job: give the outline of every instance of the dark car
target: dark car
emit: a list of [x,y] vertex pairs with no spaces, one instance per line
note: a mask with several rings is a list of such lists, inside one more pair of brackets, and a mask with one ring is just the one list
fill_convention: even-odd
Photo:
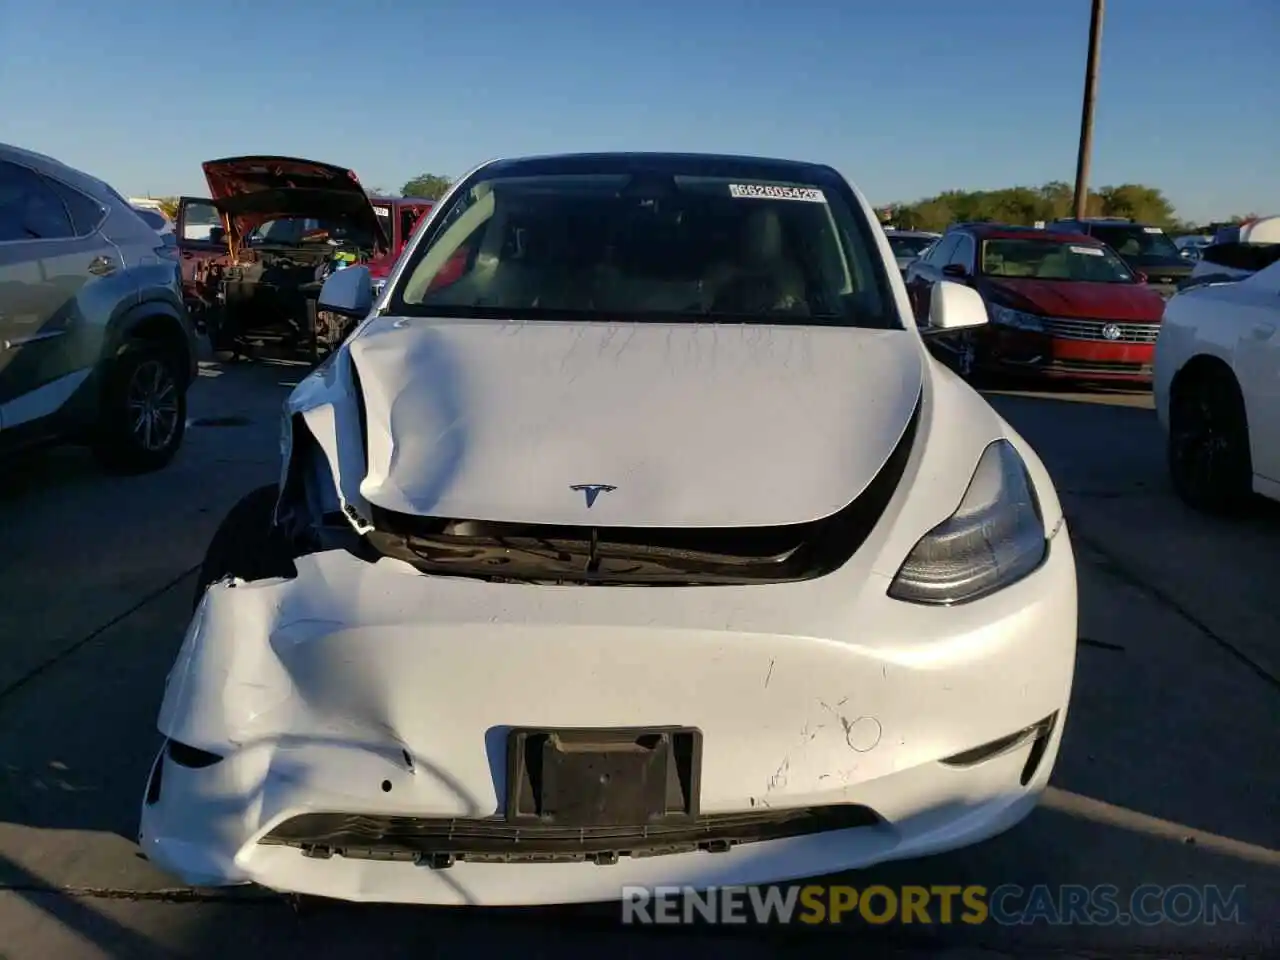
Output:
[[918,324],[926,324],[932,286],[943,279],[971,285],[985,298],[991,322],[987,327],[930,341],[965,377],[985,372],[1068,379],[1151,382],[1153,352],[1165,301],[1123,262],[1108,245],[1088,236],[992,224],[962,224],[951,227],[926,255],[908,268],[907,289]]
[[182,299],[177,252],[116,191],[102,181],[41,154],[0,144],[0,453],[53,442],[87,443],[107,468],[136,474],[165,466],[182,444],[186,421],[186,394],[197,373],[196,339]]
[[905,275],[907,268],[926,251],[941,235],[937,233],[922,231],[911,231],[892,229],[886,229],[885,232],[899,270]]
[[315,296],[326,273],[353,264],[366,264],[391,254],[391,243],[354,171],[318,161],[284,157],[252,156],[208,161],[202,165],[212,198],[181,197],[177,222],[178,244],[184,264],[184,286],[190,311],[208,333],[215,350],[247,355],[259,344],[274,343],[303,352],[314,361],[338,343],[347,328],[325,324],[315,309]]
[[1194,268],[1194,260],[1184,255],[1162,228],[1121,218],[1056,219],[1045,227],[1051,232],[1090,236],[1110,246],[1132,270],[1144,275],[1152,289],[1166,299],[1171,296],[1189,279]]

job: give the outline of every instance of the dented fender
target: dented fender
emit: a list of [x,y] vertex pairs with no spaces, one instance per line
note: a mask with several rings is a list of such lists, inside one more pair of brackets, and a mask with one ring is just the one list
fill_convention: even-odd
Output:
[[324,480],[320,508],[341,511],[359,534],[371,529],[369,505],[359,490],[366,471],[366,454],[360,416],[359,390],[347,348],[343,346],[336,350],[310,374],[298,383],[284,404],[281,428],[281,469],[276,514],[277,521],[281,520],[291,476],[298,467],[312,471],[316,465],[295,464],[295,457],[304,455],[295,433],[295,423],[300,419],[314,440],[324,460],[322,477],[308,475],[307,480]]

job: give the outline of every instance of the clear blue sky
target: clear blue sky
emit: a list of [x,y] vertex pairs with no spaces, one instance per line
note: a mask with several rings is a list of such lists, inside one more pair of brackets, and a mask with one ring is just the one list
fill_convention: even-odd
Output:
[[[593,0],[220,0],[0,0],[0,141],[32,147],[95,173],[128,194],[204,193],[200,161],[240,153],[274,153],[323,159],[354,168],[366,184],[393,190],[422,170],[456,175],[493,156],[595,149],[675,149],[754,153],[831,162],[877,203],[914,199],[949,188],[975,189],[1073,179],[1089,12],[1089,0]],[[1280,62],[1280,0],[1109,0],[1104,33],[1092,184],[1142,182],[1162,188],[1184,217],[1205,219],[1247,212],[1280,213],[1280,117],[1275,98],[1275,65]]]

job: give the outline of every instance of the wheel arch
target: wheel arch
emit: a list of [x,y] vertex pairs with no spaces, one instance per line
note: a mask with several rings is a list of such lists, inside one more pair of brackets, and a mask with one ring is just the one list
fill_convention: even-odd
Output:
[[1181,391],[1194,384],[1217,376],[1230,384],[1240,399],[1242,412],[1247,416],[1247,412],[1244,408],[1244,396],[1232,365],[1218,355],[1209,353],[1199,353],[1192,357],[1178,369],[1170,383],[1170,399],[1176,399]]
[[129,343],[140,342],[153,344],[173,353],[179,359],[184,388],[190,386],[197,373],[197,360],[192,339],[177,307],[165,300],[155,299],[144,301],[130,308],[112,322],[104,351],[104,359],[114,359]]

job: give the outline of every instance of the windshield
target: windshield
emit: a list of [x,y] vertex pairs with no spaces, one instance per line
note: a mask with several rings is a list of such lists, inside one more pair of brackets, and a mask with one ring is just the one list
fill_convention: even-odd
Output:
[[924,236],[920,237],[904,236],[889,236],[888,240],[895,257],[917,257],[934,242],[935,238]]
[[998,277],[1112,283],[1136,283],[1136,278],[1122,260],[1101,244],[1072,244],[1040,239],[991,239],[983,242],[981,268],[984,275]]
[[842,195],[804,183],[749,182],[744,179],[636,173],[480,178],[458,193],[415,252],[391,301],[392,312],[423,316],[536,318],[550,314],[599,321],[715,318],[730,322],[788,322],[902,328],[866,219],[855,214]]
[[1121,257],[1150,258],[1180,258],[1180,251],[1168,236],[1159,228],[1128,224],[1114,226],[1110,225],[1104,226],[1094,225],[1091,231],[1093,236],[1112,247]]
[[267,221],[254,228],[247,238],[251,245],[264,244],[290,246],[338,241],[365,246],[372,246],[372,237],[342,221],[324,220],[313,218],[291,217]]
[[392,214],[392,210],[390,206],[376,203],[372,205],[377,218],[377,220],[389,242],[394,242],[395,238],[393,227]]

